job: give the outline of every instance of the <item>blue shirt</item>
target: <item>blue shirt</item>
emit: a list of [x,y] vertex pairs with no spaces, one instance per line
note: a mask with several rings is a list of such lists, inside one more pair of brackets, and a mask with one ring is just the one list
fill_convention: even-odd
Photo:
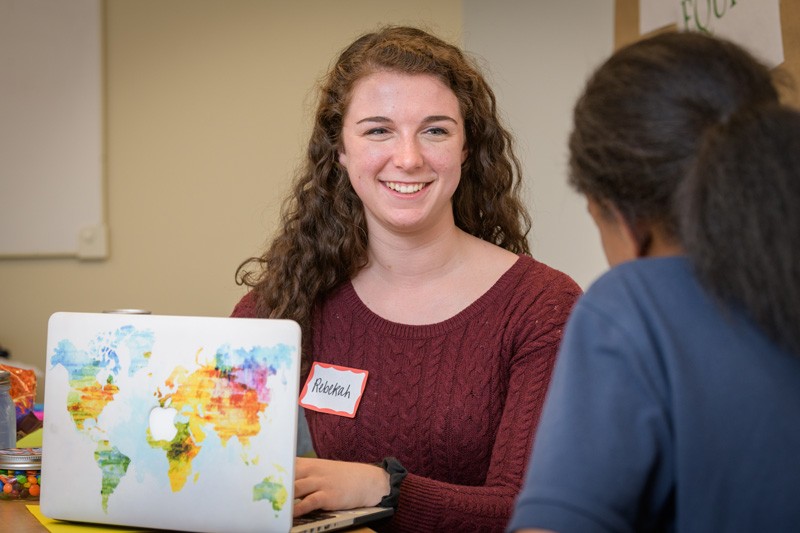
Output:
[[741,313],[721,306],[699,285],[685,257],[642,259],[618,266],[599,278],[579,301],[570,317],[537,435],[525,485],[508,528],[537,527],[563,532],[636,531],[726,532],[739,531],[800,531],[800,357],[780,348]]

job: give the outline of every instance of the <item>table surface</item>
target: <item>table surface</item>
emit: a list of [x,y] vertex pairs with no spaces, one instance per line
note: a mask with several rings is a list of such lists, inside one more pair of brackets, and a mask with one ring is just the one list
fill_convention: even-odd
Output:
[[[37,519],[27,508],[26,504],[38,504],[38,502],[12,501],[4,500],[0,502],[0,524],[7,525],[13,525],[13,533],[47,533],[49,530],[37,520]],[[365,527],[354,527],[346,530],[350,533],[369,533],[374,531]],[[1,528],[5,532],[5,526]]]
[[38,504],[38,502],[29,502],[14,500],[15,501],[2,500],[0,503],[0,524],[13,525],[13,531],[16,533],[40,533],[48,531],[27,508],[25,504]]

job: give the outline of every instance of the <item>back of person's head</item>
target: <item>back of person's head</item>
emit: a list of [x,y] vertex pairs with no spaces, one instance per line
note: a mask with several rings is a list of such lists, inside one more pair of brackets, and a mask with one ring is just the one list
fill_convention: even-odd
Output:
[[570,138],[570,182],[578,191],[599,202],[613,204],[631,227],[657,226],[685,248],[705,285],[725,304],[742,305],[771,336],[800,354],[800,257],[797,239],[800,234],[800,135],[797,113],[780,105],[772,72],[744,49],[729,41],[698,33],[672,32],[650,37],[620,49],[593,74],[574,110],[574,128]]
[[574,109],[574,128],[570,138],[571,165],[571,183],[580,192],[596,200],[612,202],[630,224],[660,224],[669,233],[675,233],[677,226],[672,203],[674,192],[695,160],[699,141],[708,127],[724,121],[739,109],[779,99],[769,71],[738,46],[697,33],[671,32],[640,41],[619,50],[593,73]]
[[520,165],[513,151],[513,139],[498,117],[495,96],[474,60],[455,46],[421,29],[402,26],[387,26],[358,38],[342,52],[323,81],[308,154],[310,163],[316,168],[324,168],[319,177],[329,185],[347,189],[345,169],[336,165],[338,153],[344,149],[341,140],[342,124],[354,86],[361,79],[377,71],[386,70],[412,75],[433,75],[452,90],[457,97],[464,122],[468,155],[462,167],[461,181],[454,195],[453,202],[456,225],[467,232],[516,252],[528,252],[525,236],[530,228],[529,214],[518,198]]

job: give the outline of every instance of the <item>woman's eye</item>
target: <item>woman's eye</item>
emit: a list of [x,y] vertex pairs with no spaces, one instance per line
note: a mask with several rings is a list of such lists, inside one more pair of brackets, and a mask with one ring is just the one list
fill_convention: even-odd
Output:
[[372,128],[366,131],[365,134],[368,135],[381,135],[387,133],[388,131],[386,128],[378,127],[374,128]]
[[426,133],[436,136],[446,135],[448,132],[445,128],[437,127],[431,127],[426,130]]

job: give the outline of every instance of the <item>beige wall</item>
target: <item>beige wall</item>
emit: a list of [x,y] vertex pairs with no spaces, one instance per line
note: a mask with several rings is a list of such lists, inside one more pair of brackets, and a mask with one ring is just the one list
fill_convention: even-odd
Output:
[[338,51],[360,33],[382,23],[418,24],[458,43],[461,39],[461,0],[378,2],[371,0],[313,1],[179,0],[105,0],[106,146],[106,209],[110,238],[110,255],[107,260],[87,263],[72,259],[0,259],[0,345],[11,351],[14,360],[44,369],[47,318],[55,311],[97,311],[126,307],[145,308],[160,314],[228,315],[244,290],[234,284],[234,270],[242,260],[259,252],[276,225],[280,202],[301,153],[313,98],[312,87]]
[[565,185],[566,140],[572,103],[589,71],[612,49],[612,0],[436,0],[338,0],[104,0],[105,82],[106,212],[110,235],[110,258],[100,262],[83,262],[73,259],[0,259],[0,345],[10,350],[15,360],[44,369],[47,319],[55,311],[99,311],[124,307],[145,308],[161,314],[228,315],[244,290],[234,284],[234,270],[243,259],[259,253],[278,222],[278,211],[292,173],[302,154],[314,98],[313,87],[339,50],[363,32],[383,23],[417,24],[465,47],[480,60],[497,93],[500,108],[515,134],[526,174],[526,197],[535,222],[530,238],[534,256],[570,274],[584,287],[606,267],[595,232],[582,201]]
[[484,60],[486,73],[497,95],[498,104],[515,136],[517,152],[523,164],[524,182],[524,198],[533,218],[533,226],[529,238],[532,254],[539,260],[570,275],[584,288],[608,267],[595,226],[587,212],[585,200],[567,185],[567,143],[572,124],[572,108],[582,89],[587,75],[612,52],[613,0],[560,0],[556,2],[544,0],[464,0],[464,47],[479,54]]

